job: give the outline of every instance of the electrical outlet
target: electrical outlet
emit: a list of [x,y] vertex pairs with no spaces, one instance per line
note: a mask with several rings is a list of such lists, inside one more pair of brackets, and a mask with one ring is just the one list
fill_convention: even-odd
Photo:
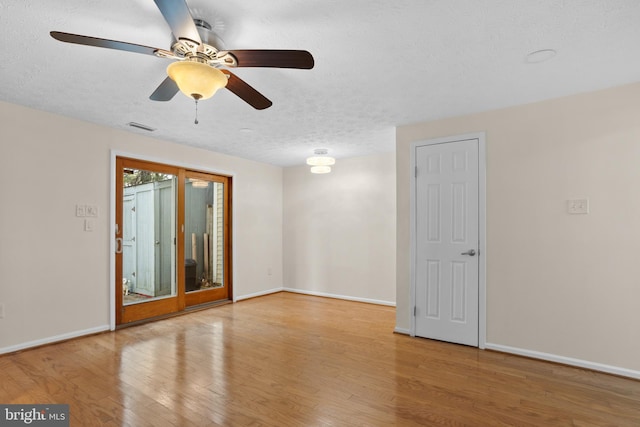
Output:
[[95,231],[94,230],[94,220],[90,219],[85,219],[84,222],[84,231],[89,232]]
[[78,204],[77,206],[76,204],[76,217],[85,217],[86,215],[86,205],[82,205]]
[[574,199],[572,200],[567,200],[567,212],[570,214],[589,214],[589,199]]

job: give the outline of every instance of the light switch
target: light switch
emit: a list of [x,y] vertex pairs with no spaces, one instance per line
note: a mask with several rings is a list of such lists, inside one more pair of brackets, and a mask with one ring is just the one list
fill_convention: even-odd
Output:
[[77,206],[76,204],[76,217],[85,217],[86,215],[86,205],[82,205],[78,204]]
[[84,222],[84,231],[89,232],[95,231],[94,230],[94,220],[90,219],[85,219]]
[[97,205],[89,204],[90,205],[86,205],[86,216],[89,217],[98,217],[98,209]]
[[570,214],[589,214],[589,199],[573,199],[571,200],[567,200],[567,212]]

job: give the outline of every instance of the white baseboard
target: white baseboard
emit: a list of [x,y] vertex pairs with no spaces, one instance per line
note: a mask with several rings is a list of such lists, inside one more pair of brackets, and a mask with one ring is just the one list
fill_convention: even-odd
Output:
[[593,362],[562,356],[530,350],[490,343],[486,343],[485,348],[491,350],[544,360],[588,369],[636,379],[640,379],[640,371]]
[[410,335],[410,330],[408,329],[396,327],[394,328],[394,332],[399,334]]
[[346,300],[380,305],[389,306],[395,307],[395,302],[379,300],[364,298],[348,296],[341,295],[322,292],[314,291],[303,290],[294,288],[283,288],[284,291],[289,292],[303,294],[307,295],[316,296]]
[[31,341],[7,347],[0,348],[0,354],[9,353],[58,342],[93,334],[109,331],[110,329],[109,324],[97,327],[68,333],[49,337],[38,340]]
[[[11,346],[0,348],[0,354],[10,353],[31,348],[75,338],[111,330],[109,324],[97,327],[49,337],[37,340],[26,342]],[[334,294],[296,289],[280,287],[245,295],[237,296],[233,299],[234,302],[284,291],[303,294],[333,298],[361,302],[395,307],[395,303],[393,302],[362,298],[338,295]]]
[[285,289],[282,287],[278,287],[280,288],[275,288],[250,294],[243,295],[239,296],[235,296],[233,299],[233,302],[237,302],[239,301],[257,297],[275,293],[283,291]]

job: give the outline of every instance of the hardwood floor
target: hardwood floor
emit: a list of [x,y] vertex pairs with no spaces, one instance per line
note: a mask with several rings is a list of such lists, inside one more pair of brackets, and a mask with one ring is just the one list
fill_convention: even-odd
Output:
[[392,334],[395,320],[394,308],[287,293],[280,293],[147,324],[12,354],[0,356],[0,403],[69,403],[72,426],[391,426],[440,425],[499,426],[640,426],[640,381],[456,345]]

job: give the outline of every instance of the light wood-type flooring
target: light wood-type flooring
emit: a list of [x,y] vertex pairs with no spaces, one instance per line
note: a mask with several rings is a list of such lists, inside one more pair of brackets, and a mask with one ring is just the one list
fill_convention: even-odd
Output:
[[388,307],[288,293],[279,293],[111,332],[0,356],[0,403],[70,403],[71,426],[393,426],[441,425],[496,426],[640,426],[640,381],[495,352],[394,334],[395,310]]

